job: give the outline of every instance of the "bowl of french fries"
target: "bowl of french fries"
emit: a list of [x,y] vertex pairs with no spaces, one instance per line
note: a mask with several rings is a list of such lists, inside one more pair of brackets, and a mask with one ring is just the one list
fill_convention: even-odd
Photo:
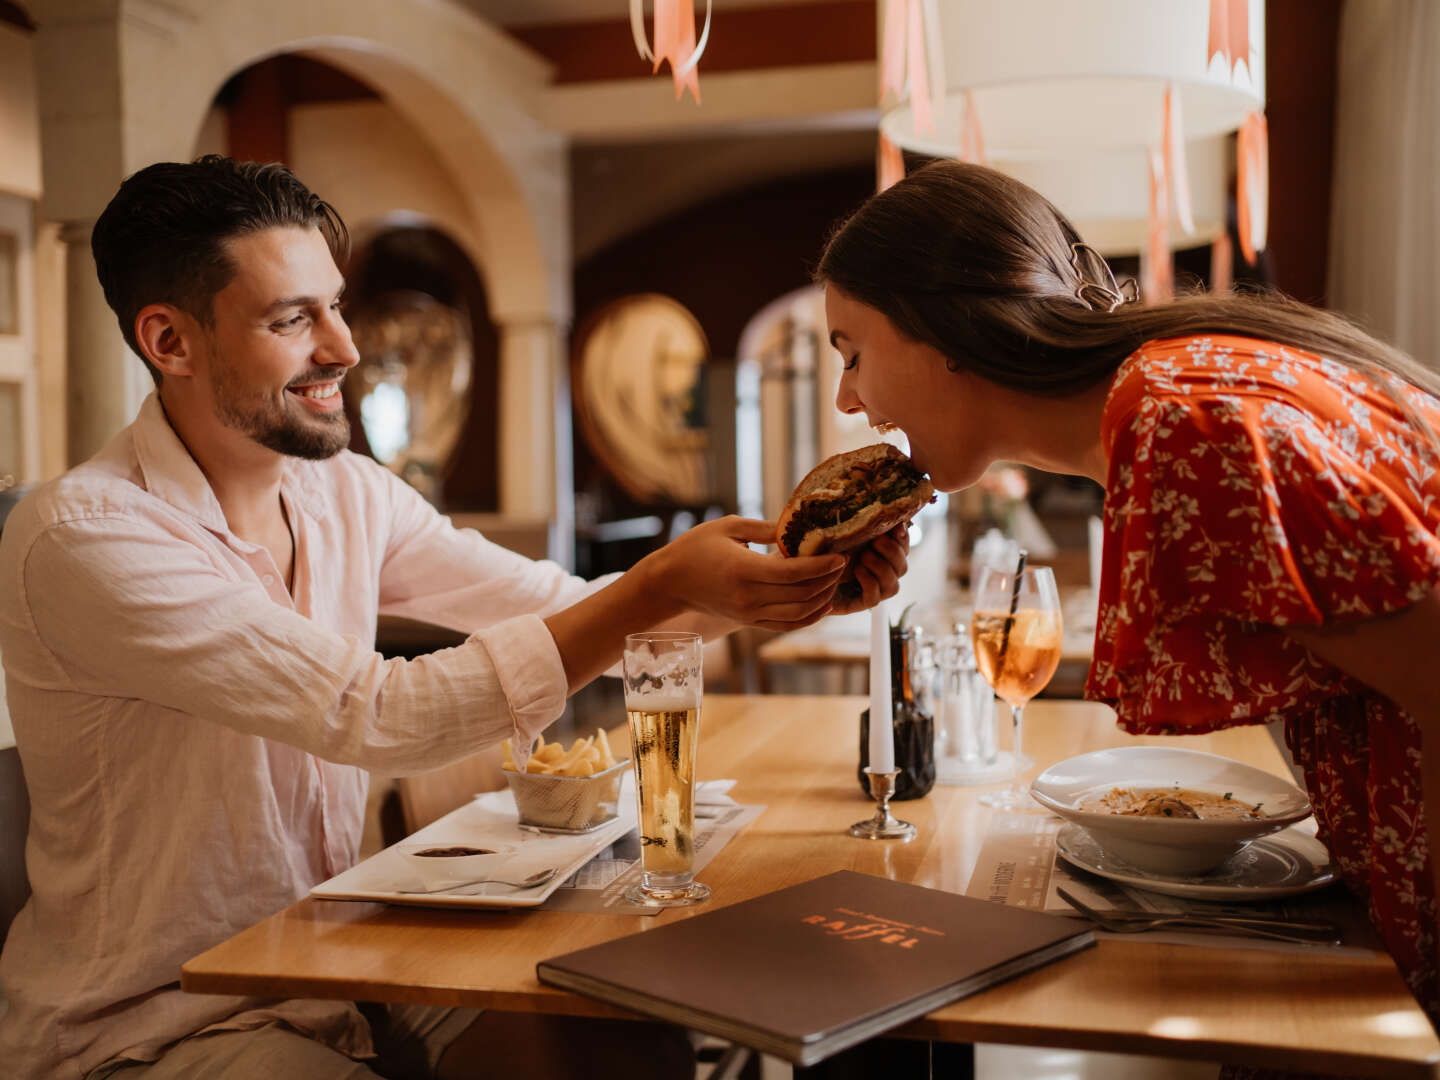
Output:
[[523,767],[517,768],[509,739],[502,743],[504,754],[502,769],[515,799],[521,825],[557,832],[586,832],[614,819],[618,813],[620,786],[630,758],[615,758],[605,731],[601,728],[595,735],[576,739],[568,749],[560,741],[546,742],[542,735]]

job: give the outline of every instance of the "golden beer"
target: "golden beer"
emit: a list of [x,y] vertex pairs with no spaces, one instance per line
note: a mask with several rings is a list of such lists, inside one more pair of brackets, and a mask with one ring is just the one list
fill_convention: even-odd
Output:
[[694,880],[694,807],[695,767],[703,678],[700,635],[694,633],[657,631],[627,636],[622,660],[641,842],[640,881],[624,890],[625,899],[644,906],[673,906],[702,902],[711,895],[708,886]]
[[641,852],[642,866],[652,886],[688,885],[694,866],[694,764],[699,725],[699,707],[662,708],[628,711],[634,767],[639,798]]

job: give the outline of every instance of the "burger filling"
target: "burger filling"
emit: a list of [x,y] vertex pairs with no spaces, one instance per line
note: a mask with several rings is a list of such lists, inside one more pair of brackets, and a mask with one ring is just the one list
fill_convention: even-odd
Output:
[[787,525],[783,539],[785,549],[793,554],[808,531],[839,525],[873,503],[886,503],[909,496],[924,481],[924,476],[907,461],[888,458],[878,462],[853,465],[846,476],[838,479],[826,491],[834,494],[819,493],[805,500]]

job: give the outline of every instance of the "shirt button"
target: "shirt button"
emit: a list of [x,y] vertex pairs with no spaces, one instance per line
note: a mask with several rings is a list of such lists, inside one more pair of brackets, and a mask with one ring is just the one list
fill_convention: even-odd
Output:
[[273,585],[275,580],[274,575],[266,574],[263,578],[263,583],[267,586]]

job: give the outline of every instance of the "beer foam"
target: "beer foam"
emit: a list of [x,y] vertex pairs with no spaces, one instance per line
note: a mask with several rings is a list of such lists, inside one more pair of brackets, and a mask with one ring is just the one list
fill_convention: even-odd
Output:
[[663,712],[680,711],[700,707],[700,694],[678,694],[672,689],[669,688],[648,693],[644,692],[627,691],[625,695],[627,711]]

